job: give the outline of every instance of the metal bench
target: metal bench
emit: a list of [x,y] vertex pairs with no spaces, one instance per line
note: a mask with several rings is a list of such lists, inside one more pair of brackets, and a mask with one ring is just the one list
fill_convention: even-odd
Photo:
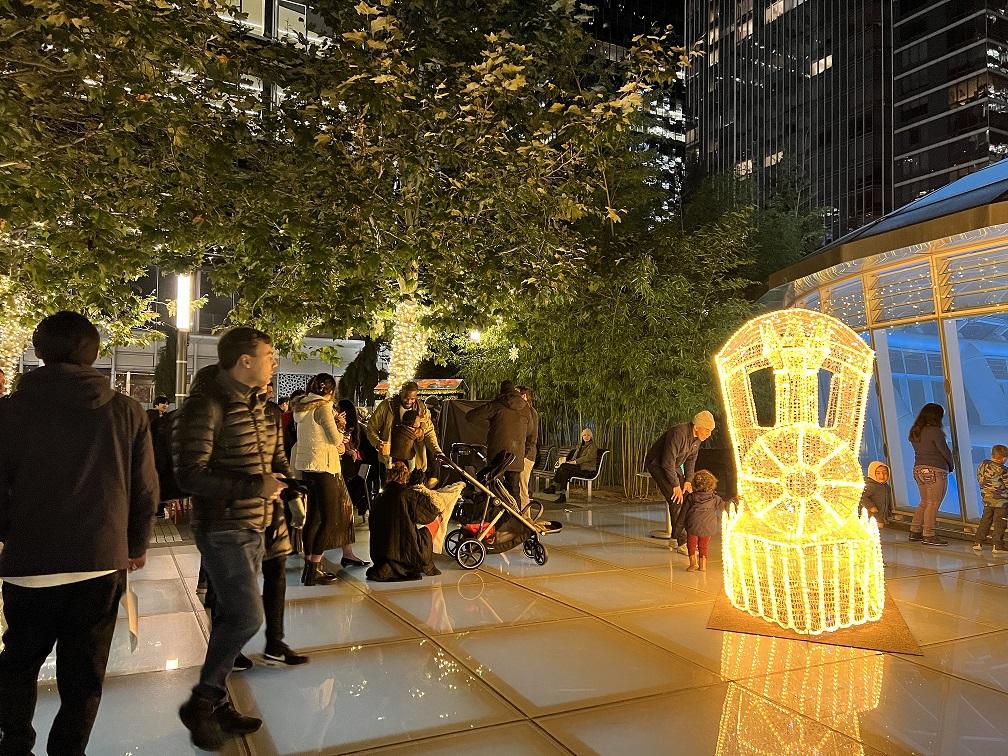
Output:
[[602,470],[606,459],[609,453],[608,449],[599,449],[598,465],[592,474],[576,475],[571,477],[567,485],[566,494],[569,498],[570,490],[570,484],[576,481],[581,481],[587,483],[587,499],[590,501],[592,497],[592,483],[597,480]]

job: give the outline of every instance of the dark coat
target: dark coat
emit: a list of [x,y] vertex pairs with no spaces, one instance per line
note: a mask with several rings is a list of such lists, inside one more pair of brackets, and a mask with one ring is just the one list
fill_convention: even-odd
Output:
[[[294,552],[290,535],[290,513],[286,495],[294,492],[290,489],[285,489],[281,498],[273,501],[273,510],[271,523],[266,527],[264,534],[265,559],[272,559],[287,556]],[[276,425],[282,446],[283,442],[282,424],[283,420],[283,413],[279,405],[271,401],[267,401],[265,405],[264,414]]]
[[538,452],[539,430],[540,417],[538,411],[530,403],[529,406],[531,424],[530,433],[526,441],[525,452],[525,459],[533,461],[536,461]]
[[370,553],[373,564],[367,571],[367,579],[374,581],[396,581],[413,579],[427,571],[433,566],[431,533],[426,527],[418,529],[416,525],[424,525],[434,521],[439,516],[439,510],[429,497],[413,488],[391,482],[386,485],[381,497],[372,504],[369,522],[370,534]]
[[[701,441],[695,436],[693,423],[683,423],[670,428],[656,440],[647,453],[644,466],[657,465],[663,469],[669,480],[681,487],[687,482],[692,482],[698,453]],[[679,472],[682,465],[683,472]]]
[[707,536],[713,536],[719,534],[721,529],[721,515],[724,505],[722,499],[714,492],[692,492],[685,497],[684,502],[685,514],[684,518],[685,528],[688,535]]
[[[171,443],[172,427],[176,410],[173,410],[163,415],[158,414],[151,422],[150,428],[156,465],[159,481],[159,497],[161,502],[184,498],[184,494],[179,488],[175,480],[172,458]],[[150,409],[147,416],[150,417]]]
[[158,497],[158,483],[148,422],[144,409],[134,400],[111,389],[108,378],[90,367],[55,363],[23,375],[17,392],[0,403],[0,540],[5,544],[0,557],[0,575],[10,577],[126,569],[129,560],[146,554]]
[[879,522],[884,524],[891,515],[891,494],[889,484],[879,482],[870,477],[866,477],[864,487],[860,501],[859,507],[869,509],[874,508],[878,511],[874,515]]
[[581,441],[579,445],[572,450],[567,460],[568,464],[577,465],[580,470],[587,471],[595,471],[598,467],[598,448],[593,439],[588,442]]
[[188,397],[177,412],[173,428],[172,446],[175,475],[180,488],[193,497],[192,527],[204,531],[250,529],[262,532],[274,519],[274,504],[263,497],[266,476],[273,472],[291,476],[277,424],[265,416],[265,404],[251,388],[242,385],[216,365],[210,365],[196,374]]
[[487,458],[492,461],[501,451],[507,451],[515,455],[515,460],[506,470],[513,472],[523,470],[527,446],[533,438],[532,416],[528,402],[516,391],[512,391],[467,412],[465,417],[468,422],[488,422],[489,426],[487,438]]

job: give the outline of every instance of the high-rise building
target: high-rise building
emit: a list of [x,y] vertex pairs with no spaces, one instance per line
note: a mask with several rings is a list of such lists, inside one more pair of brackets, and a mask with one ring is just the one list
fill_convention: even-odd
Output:
[[892,29],[894,94],[893,118],[895,167],[894,188],[896,207],[1004,157],[1008,149],[1008,17],[1004,3],[991,0],[894,0]]
[[874,0],[693,0],[687,4],[686,27],[688,42],[705,55],[694,62],[687,74],[688,114],[687,157],[703,171],[752,176],[761,199],[770,195],[782,169],[791,171],[808,189],[810,207],[824,210],[827,242],[880,217],[891,208],[892,164],[890,107],[891,55],[887,30],[890,3]]

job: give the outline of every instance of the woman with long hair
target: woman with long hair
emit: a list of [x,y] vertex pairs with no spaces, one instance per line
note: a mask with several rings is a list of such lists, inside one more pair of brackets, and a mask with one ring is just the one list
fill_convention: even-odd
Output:
[[920,502],[914,512],[909,535],[910,541],[919,541],[926,545],[943,546],[949,543],[935,534],[935,525],[938,511],[947,490],[949,473],[954,469],[953,456],[946,440],[942,425],[945,410],[939,404],[929,403],[922,407],[909,432],[909,439],[914,448],[915,456],[913,474],[920,493]]
[[361,448],[361,439],[364,434],[358,420],[357,411],[353,403],[347,399],[342,399],[337,403],[338,411],[344,414],[346,418],[346,426],[344,430],[345,448],[341,460],[342,474],[357,515],[363,519],[367,511],[367,499],[365,482],[359,475],[363,458]]
[[325,550],[342,548],[341,567],[365,566],[369,563],[359,559],[353,554],[354,531],[353,510],[341,470],[341,457],[345,449],[346,415],[335,411],[336,380],[331,374],[321,373],[310,380],[305,395],[296,399],[293,404],[297,431],[297,443],[294,449],[293,467],[301,471],[310,491],[307,518],[303,533],[306,560],[302,580],[305,585],[327,584],[336,579],[335,575],[321,569],[320,564]]

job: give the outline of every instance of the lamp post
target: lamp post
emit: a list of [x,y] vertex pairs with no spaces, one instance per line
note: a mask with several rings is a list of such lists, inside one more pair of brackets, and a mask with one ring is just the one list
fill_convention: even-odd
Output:
[[186,382],[188,363],[187,353],[188,349],[188,337],[191,326],[191,290],[192,280],[190,274],[177,274],[177,285],[176,310],[175,315],[177,334],[175,397],[176,401],[176,408],[180,406],[186,395]]

